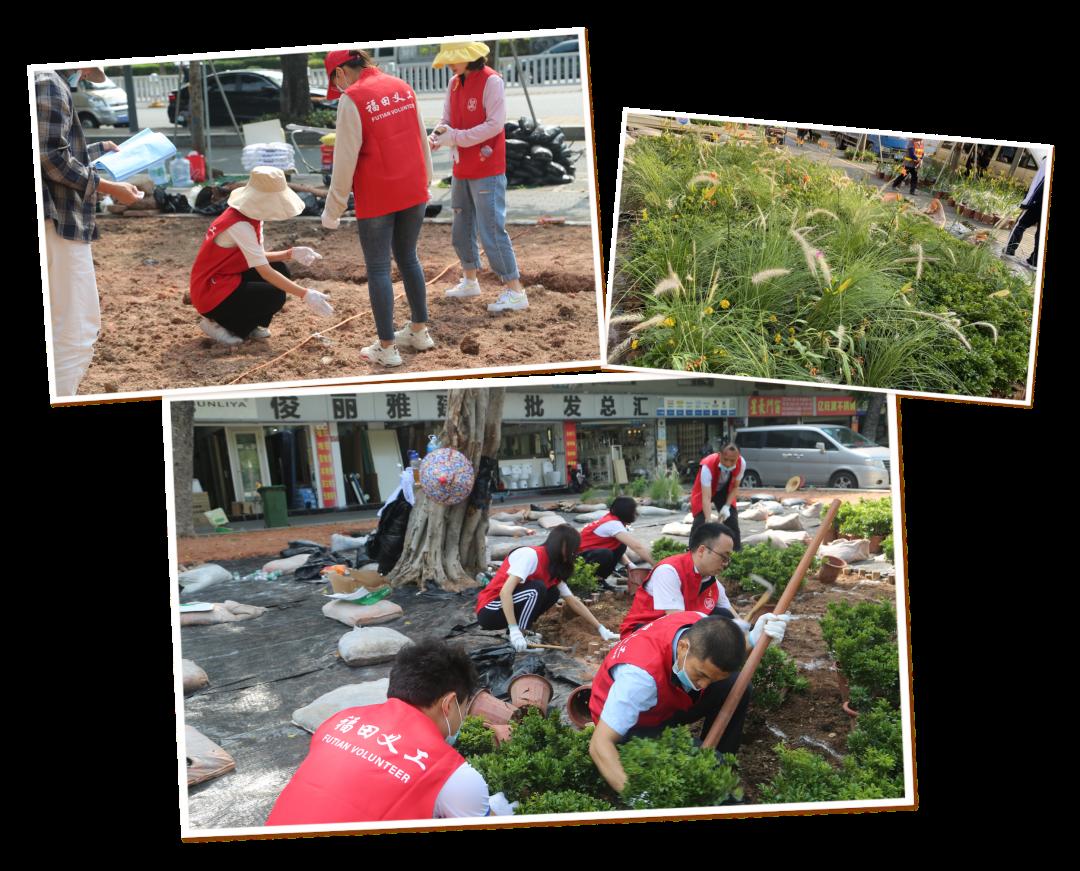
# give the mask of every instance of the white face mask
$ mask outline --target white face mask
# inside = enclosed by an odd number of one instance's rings
[[[464,717],[460,709],[460,706],[455,695],[455,705],[457,706],[459,715],[459,728],[451,733],[450,724],[448,719],[444,714],[444,719],[446,722],[448,734],[445,740],[451,746],[455,745],[463,723]]]
[[[67,80],[69,87],[74,88],[77,86],[82,77],[82,70],[76,70],[75,72],[68,76]]]

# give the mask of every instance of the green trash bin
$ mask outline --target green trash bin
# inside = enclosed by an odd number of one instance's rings
[[[289,525],[288,521],[286,489],[285,485],[271,485],[257,488],[262,501],[265,526],[269,528],[276,527],[285,527]]]

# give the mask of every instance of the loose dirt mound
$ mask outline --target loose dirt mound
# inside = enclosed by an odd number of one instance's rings
[[[311,335],[357,313],[359,317],[240,382],[247,383],[503,366],[524,366],[599,358],[593,246],[591,228],[553,225],[510,228],[524,285],[544,285],[529,291],[529,310],[518,312],[488,313],[486,306],[500,294],[502,284],[489,272],[480,273],[482,296],[464,300],[445,299],[443,293],[460,278],[447,224],[425,224],[418,254],[429,282],[449,264],[456,264],[428,289],[429,323],[437,347],[422,353],[402,351],[404,365],[391,370],[365,363],[357,352],[376,338],[367,289],[367,276],[355,228],[328,231],[308,218],[266,224],[266,241],[269,251],[308,244],[325,258],[308,268],[289,263],[297,282],[329,293],[336,312],[332,319],[317,318],[292,297],[271,324],[272,338],[267,342],[248,342],[234,349],[217,345],[198,331],[196,309],[181,302],[209,218],[166,217],[141,219],[107,218],[100,220],[101,239],[93,247],[102,314],[102,328],[94,359],[79,389],[82,394],[223,385],[257,365],[266,363]],[[394,307],[398,328],[410,317],[403,297]],[[477,344],[463,351],[458,345],[467,333]],[[404,291],[394,267],[395,296]]]

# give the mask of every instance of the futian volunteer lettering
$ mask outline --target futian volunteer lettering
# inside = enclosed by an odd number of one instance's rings
[[[350,734],[355,730],[357,738],[368,740],[375,737],[377,746],[384,748],[391,754],[402,755],[403,760],[414,764],[423,772],[427,767],[423,760],[429,758],[430,753],[418,747],[411,756],[397,749],[397,744],[403,737],[399,734],[386,733],[379,735],[380,730],[378,726],[370,724],[358,724],[361,718],[357,716],[345,717],[334,725],[332,731],[323,735],[323,743],[352,754],[388,772],[403,783],[408,783],[410,779],[408,771],[398,766],[392,761],[375,752],[340,738],[331,732]]]

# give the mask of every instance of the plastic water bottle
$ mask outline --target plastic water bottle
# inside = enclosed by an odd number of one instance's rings
[[[428,443],[426,447],[426,453],[430,453],[441,448],[441,443],[436,434],[430,434]]]
[[[165,168],[165,161],[163,160],[149,167],[148,172],[149,177],[155,184],[160,186],[167,185],[169,181],[168,175]]]
[[[177,156],[173,160],[170,166],[171,183],[174,188],[182,188],[191,187],[193,183],[190,172],[190,162],[185,158],[181,156]]]

